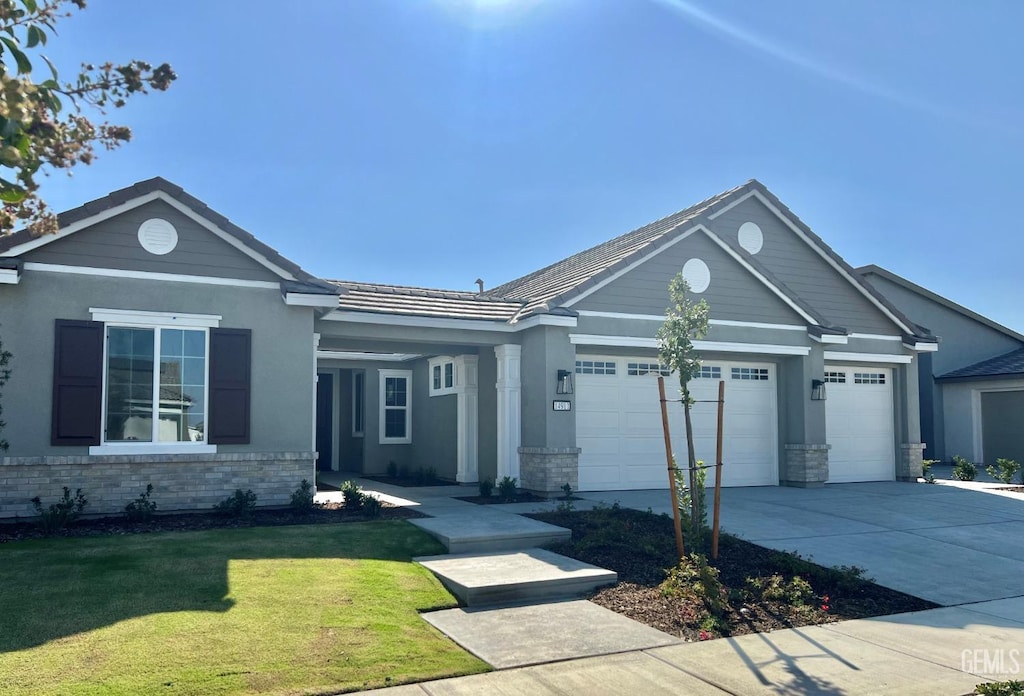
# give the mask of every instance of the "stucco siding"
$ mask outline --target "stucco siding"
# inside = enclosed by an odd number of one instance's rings
[[[709,268],[711,280],[707,290],[695,296],[708,301],[711,318],[719,319],[788,324],[801,324],[805,321],[782,300],[712,241],[702,232],[696,231],[684,240],[665,250],[573,305],[573,309],[610,312],[663,315],[669,303],[668,287],[672,278],[681,271],[687,261],[694,258],[703,260]]]
[[[5,348],[14,354],[11,362],[12,376],[3,393],[4,417],[8,424],[4,434],[10,443],[9,456],[72,455],[87,454],[86,447],[54,447],[50,445],[51,409],[55,319],[91,320],[90,308],[222,315],[220,327],[252,329],[251,443],[247,445],[220,445],[218,452],[307,451],[312,448],[314,370],[312,336],[312,309],[285,306],[277,290],[198,285],[26,271],[19,285],[0,286],[0,332]]]
[[[428,360],[416,360],[413,376],[413,422],[412,467],[427,469],[433,468],[440,477],[449,480],[455,480],[457,472],[457,394],[449,394],[434,396],[429,395],[429,377]]]
[[[823,258],[801,239],[758,200],[750,198],[727,211],[709,223],[709,227],[717,234],[736,242],[739,228],[745,222],[754,222],[760,227],[763,235],[763,247],[756,255],[756,259],[782,282],[808,302],[834,324],[855,332],[890,334],[899,332],[898,326],[871,302]]]
[[[264,281],[279,281],[279,276],[163,201],[151,202],[42,246],[25,254],[23,258],[28,262],[229,278]],[[178,243],[174,250],[164,255],[154,255],[142,248],[137,237],[140,224],[151,218],[161,218],[173,224],[178,234]]]

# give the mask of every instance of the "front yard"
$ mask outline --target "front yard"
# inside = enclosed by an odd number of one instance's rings
[[[410,562],[411,557],[444,552],[437,542],[404,521],[383,521],[334,525],[272,527],[20,541],[0,545],[0,694],[238,694],[329,693],[486,671],[487,666],[449,641],[419,617],[418,611],[457,605],[430,572]]]

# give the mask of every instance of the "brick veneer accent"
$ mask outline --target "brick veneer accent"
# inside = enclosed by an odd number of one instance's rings
[[[578,468],[579,448],[560,448],[518,447],[520,462],[520,488],[542,495],[561,494],[563,485],[568,482],[575,492],[578,488]]]
[[[780,475],[780,484],[786,486],[812,488],[822,487],[829,477],[828,454],[831,445],[823,444],[785,444],[785,458]]]
[[[88,500],[85,514],[120,514],[128,502],[138,497],[150,482],[154,487],[152,500],[158,504],[158,512],[209,509],[237,489],[251,489],[258,497],[257,505],[285,505],[303,479],[314,482],[314,452],[267,452],[263,453],[6,457],[0,458],[0,518],[36,516],[30,499],[40,495],[45,506],[59,498],[65,485],[73,491],[80,487]]]

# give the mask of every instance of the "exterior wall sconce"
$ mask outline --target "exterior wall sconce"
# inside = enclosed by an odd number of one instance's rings
[[[557,378],[556,393],[560,395],[573,394],[572,374],[569,370],[557,370]]]
[[[811,400],[826,400],[827,397],[824,380],[812,379]]]

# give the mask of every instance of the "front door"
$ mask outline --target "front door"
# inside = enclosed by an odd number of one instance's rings
[[[317,464],[317,470],[331,470],[333,463],[333,393],[334,375],[330,373],[318,373],[317,377],[316,398],[316,447],[318,455]]]

